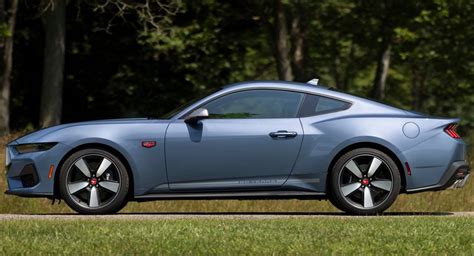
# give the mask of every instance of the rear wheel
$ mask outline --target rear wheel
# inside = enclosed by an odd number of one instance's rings
[[[59,184],[61,196],[72,209],[83,214],[105,214],[114,213],[118,211],[126,205],[129,186],[129,179],[128,174],[124,165],[117,157],[107,151],[100,149],[85,149],[72,154],[65,162],[61,170]]]
[[[378,150],[370,148],[361,148],[350,151],[342,156],[335,164],[331,173],[330,182],[330,192],[331,198],[336,207],[348,213],[365,215],[381,213],[392,205],[399,193],[401,185],[400,173],[394,161],[386,154]]]

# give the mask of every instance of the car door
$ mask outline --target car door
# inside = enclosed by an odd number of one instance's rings
[[[201,108],[207,109],[210,117],[195,124],[186,124],[183,119],[176,120],[168,127],[165,146],[166,154],[166,163],[170,190],[241,190],[277,187],[281,186],[288,177],[296,160],[302,142],[303,134],[302,126],[297,116],[303,97],[302,93],[276,90],[245,90],[231,93],[205,103]]]

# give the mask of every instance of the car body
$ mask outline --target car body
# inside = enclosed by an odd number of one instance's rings
[[[62,198],[60,175],[68,158],[78,151],[93,148],[105,151],[116,157],[116,162],[122,164],[128,177],[127,200],[234,198],[244,199],[267,198],[330,198],[330,174],[339,159],[348,152],[361,148],[378,150],[382,155],[368,153],[373,159],[355,160],[369,163],[359,165],[360,170],[370,168],[370,162],[381,162],[387,165],[387,178],[395,173],[400,184],[395,194],[444,189],[450,187],[462,187],[469,176],[469,168],[466,158],[466,145],[453,129],[460,119],[432,117],[400,109],[370,100],[310,84],[276,81],[255,81],[230,85],[190,105],[166,119],[141,118],[94,121],[59,125],[34,132],[12,141],[7,147],[7,168],[8,194],[54,198]],[[339,207],[348,212],[364,214],[379,213],[387,208],[363,207],[364,194],[365,184],[357,189],[362,195],[347,201],[358,207],[351,209],[349,205]],[[370,183],[357,171],[349,174],[351,182],[359,178],[358,184]],[[91,166],[83,181],[90,182],[85,189],[90,192],[93,169]],[[351,170],[352,162],[348,160],[343,170]],[[87,194],[84,199],[77,199],[84,205],[88,204]],[[85,213],[109,213],[104,211],[85,211]],[[72,168],[80,167],[77,161]],[[107,158],[108,165],[113,159]]]

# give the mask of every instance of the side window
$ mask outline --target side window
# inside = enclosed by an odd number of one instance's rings
[[[307,94],[305,98],[303,105],[301,109],[300,117],[305,117],[332,112],[343,110],[348,108],[350,105],[349,103],[329,98],[321,96],[311,95]]]
[[[248,90],[234,93],[224,96],[206,104],[202,107],[208,109],[210,119],[237,119],[260,118],[292,118],[297,117],[298,111],[303,97],[302,93],[274,90]]]

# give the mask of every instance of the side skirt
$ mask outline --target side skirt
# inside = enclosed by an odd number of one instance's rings
[[[135,201],[169,200],[223,200],[227,199],[248,200],[253,200],[260,199],[258,200],[273,199],[271,200],[280,199],[300,199],[304,200],[317,199],[326,199],[326,194],[323,192],[313,192],[291,191],[256,191],[252,192],[208,192],[186,193],[170,193],[150,194],[138,196],[134,197]]]

